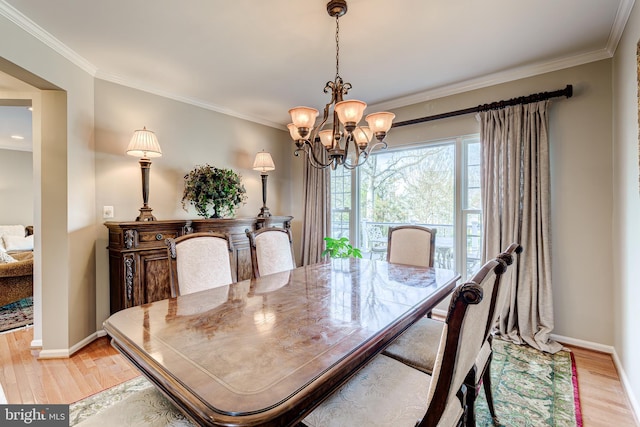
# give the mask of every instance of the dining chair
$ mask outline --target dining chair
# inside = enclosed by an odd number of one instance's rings
[[[437,345],[445,325],[443,321],[424,317],[409,328],[384,350],[383,354],[398,360],[405,364],[428,374],[432,373],[437,353]],[[474,408],[475,400],[479,392],[479,387],[482,382],[490,412],[494,422],[498,425],[491,388],[490,371],[490,365],[492,358],[491,342],[492,338],[492,330],[497,320],[497,316],[504,301],[506,286],[500,286],[506,272],[497,276],[490,302],[490,307],[484,334],[486,338],[465,383],[468,389],[467,399],[468,415],[468,425],[475,425],[475,412]],[[507,269],[514,262],[514,254],[519,255],[522,251],[522,247],[518,243],[513,243],[497,257]]]
[[[465,421],[466,389],[464,382],[473,365],[484,340],[483,334],[490,310],[490,302],[497,276],[505,271],[504,261],[494,259],[487,262],[472,279],[454,290],[437,348],[432,375],[413,368],[395,359],[382,354],[375,357],[308,415],[301,423],[309,427],[349,426],[353,425],[410,427],[419,426],[456,426]]]
[[[189,294],[203,290],[231,284],[236,281],[235,272],[235,259],[233,245],[228,234],[211,232],[200,232],[183,235],[179,237],[166,239],[168,255],[170,262],[170,285],[172,297]]]
[[[400,225],[402,226],[390,227],[388,233],[388,244],[387,261],[393,263],[397,263],[425,267],[433,267],[435,256],[435,239],[437,230],[435,229],[414,225]]]
[[[375,224],[365,224],[365,232],[367,239],[367,247],[366,251],[369,252],[369,258],[374,260],[374,256],[380,259],[385,259],[388,247],[388,236],[384,236],[381,225]]]
[[[296,268],[296,266],[293,249],[292,235],[290,229],[273,227],[271,228],[263,228],[255,231],[245,230],[250,242],[250,248],[253,274],[256,278],[262,276]]]

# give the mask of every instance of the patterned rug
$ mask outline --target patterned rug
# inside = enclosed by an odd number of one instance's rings
[[[0,332],[4,332],[24,326],[33,324],[33,301],[31,296],[0,308]]]
[[[524,345],[517,345],[497,339],[493,341],[493,357],[491,365],[491,377],[495,411],[501,426],[537,427],[542,426],[567,427],[582,427],[582,422],[575,365],[572,354],[567,351],[561,351],[553,355],[541,352]],[[493,426],[483,389],[476,402],[477,426]]]
[[[529,426],[582,427],[575,372],[575,366],[570,352],[562,351],[552,356],[524,346],[519,346],[499,340],[494,340],[494,354],[492,364],[492,377],[496,410],[501,426]],[[127,426],[182,427],[193,426],[154,386],[142,376],[131,380],[70,405],[70,426],[82,427],[111,425]],[[493,426],[483,392],[476,402],[477,426]]]

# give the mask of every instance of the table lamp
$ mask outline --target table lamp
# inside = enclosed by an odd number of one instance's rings
[[[162,156],[162,152],[154,132],[147,130],[145,126],[142,130],[136,130],[127,148],[126,153],[132,156],[140,157],[140,162],[142,177],[142,183],[143,205],[140,209],[140,214],[135,221],[155,221],[156,219],[152,214],[152,209],[148,206],[149,186],[149,172],[151,164],[150,157],[158,157]]]
[[[269,209],[266,205],[267,191],[267,179],[268,175],[267,172],[270,171],[275,170],[275,166],[271,155],[263,150],[262,152],[257,153],[253,166],[253,169],[261,172],[262,184],[262,197],[263,205],[257,217],[264,218],[271,216]]]

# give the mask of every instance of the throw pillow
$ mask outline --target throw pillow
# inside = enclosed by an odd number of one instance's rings
[[[4,264],[16,262],[18,261],[5,252],[0,252],[0,264]]]
[[[25,230],[25,226],[21,225],[0,225],[0,236],[6,235],[19,236],[24,237],[26,234]]]
[[[7,250],[5,247],[3,240],[3,236],[8,235],[13,236],[24,237],[26,233],[25,232],[25,226],[21,225],[0,225],[0,252],[6,252]]]
[[[2,238],[6,251],[34,250],[33,249],[34,246],[33,235],[25,237],[5,235]]]

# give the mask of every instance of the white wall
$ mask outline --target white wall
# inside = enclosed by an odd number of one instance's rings
[[[614,56],[613,71],[614,103],[613,107],[614,125],[614,179],[612,187],[614,216],[612,233],[614,262],[611,272],[611,291],[614,296],[614,315],[615,349],[623,369],[621,373],[623,382],[628,389],[632,391],[632,400],[637,416],[640,417],[640,363],[640,313],[637,300],[640,293],[640,195],[638,160],[639,152],[638,123],[639,117],[637,47],[640,36],[640,6],[636,3]]]
[[[93,249],[95,242],[95,179],[93,153],[93,77],[27,33],[7,18],[0,16],[0,39],[12,42],[0,44],[0,67],[2,71],[28,83],[35,88],[33,93],[34,151],[34,224],[36,231],[34,274],[35,318],[34,345],[43,347],[42,356],[47,357],[65,356],[73,346],[95,331],[95,304],[85,304],[95,292],[95,258]],[[45,305],[39,305],[42,300],[46,301]]]
[[[33,225],[34,198],[33,183],[33,157],[31,151],[21,151],[0,149],[0,224],[12,224]]]

